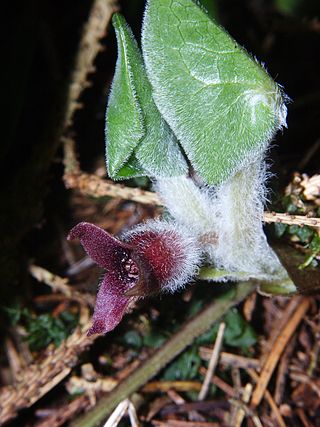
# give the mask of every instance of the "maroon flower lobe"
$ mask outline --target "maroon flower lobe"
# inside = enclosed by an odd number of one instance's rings
[[[101,267],[108,269],[113,269],[117,263],[125,262],[133,248],[131,245],[122,242],[117,239],[99,227],[89,223],[81,222],[74,227],[70,232],[67,238],[70,240],[79,239],[82,245],[91,259]]]
[[[92,224],[83,222],[74,227],[69,233],[68,240],[79,239],[87,254],[100,266],[105,268],[106,272],[101,282],[97,297],[93,318],[93,327],[88,331],[88,335],[99,333],[105,333],[114,329],[121,320],[132,298],[124,294],[137,284],[139,277],[139,270],[137,266],[131,258],[132,246],[121,242],[102,229]]]

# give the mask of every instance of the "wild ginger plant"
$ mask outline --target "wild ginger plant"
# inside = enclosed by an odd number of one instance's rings
[[[115,14],[113,20],[118,46],[118,57],[106,115],[106,155],[108,175],[116,181],[139,176],[150,176],[170,216],[167,220],[149,221],[134,228],[118,239],[92,224],[80,223],[70,232],[69,239],[79,238],[84,248],[95,262],[106,269],[98,294],[92,327],[88,333],[104,333],[113,329],[121,320],[133,299],[160,292],[172,292],[184,286],[199,274],[202,278],[213,281],[257,280],[262,290],[276,288],[278,292],[288,294],[297,290],[276,255],[268,244],[263,229],[263,212],[266,199],[266,150],[275,133],[286,125],[286,96],[261,65],[251,56],[193,0],[148,0],[143,25],[141,51],[122,15]]]

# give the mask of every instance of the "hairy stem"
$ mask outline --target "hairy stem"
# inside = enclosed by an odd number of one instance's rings
[[[273,251],[269,246],[263,230],[263,210],[265,199],[265,186],[266,174],[264,161],[260,158],[251,164],[250,172],[246,169],[240,171],[228,181],[220,185],[217,190],[215,202],[217,206],[216,225],[218,231],[219,241],[214,254],[215,264],[228,271],[247,272],[249,277],[267,280],[281,279],[287,275]]]
[[[143,361],[137,369],[129,376],[125,379],[109,394],[101,399],[97,405],[90,411],[73,423],[73,427],[91,427],[98,426],[120,402],[136,391],[155,375],[188,346],[199,336],[205,332],[227,312],[232,307],[238,304],[254,290],[253,284],[249,282],[244,282],[238,284],[234,289],[234,295],[229,299],[219,299],[211,303],[202,311],[197,316],[186,322],[182,328],[146,361]]]

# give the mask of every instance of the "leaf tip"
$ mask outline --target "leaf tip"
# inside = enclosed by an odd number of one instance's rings
[[[119,29],[122,26],[126,24],[126,22],[124,18],[120,13],[117,12],[113,14],[112,19],[112,24],[115,29]]]

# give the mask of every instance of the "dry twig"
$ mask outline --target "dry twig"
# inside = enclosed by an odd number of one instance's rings
[[[108,419],[104,425],[104,427],[116,427],[127,411],[129,407],[129,399],[125,399],[125,400],[119,403]]]
[[[265,212],[264,215],[264,222],[269,223],[281,223],[291,225],[307,226],[319,228],[320,226],[320,218],[310,218],[307,216],[296,215],[292,215],[285,213]]]
[[[215,343],[209,362],[208,369],[206,373],[202,388],[201,389],[198,398],[198,400],[204,400],[208,393],[212,377],[213,377],[215,369],[217,365],[222,344],[223,340],[223,337],[226,325],[223,321],[219,326],[217,337]]]
[[[111,181],[104,180],[97,176],[92,174],[80,173],[65,174],[64,178],[66,187],[79,190],[83,195],[94,197],[106,197],[104,196],[119,198],[144,204],[157,205],[161,205],[161,201],[155,193],[135,188],[127,187],[121,184],[116,184]]]
[[[102,48],[100,41],[105,37],[107,28],[113,13],[117,11],[116,1],[112,0],[94,0],[88,19],[84,27],[75,62],[74,70],[71,77],[71,81],[67,98],[67,106],[65,116],[65,129],[71,124],[75,112],[79,107],[78,101],[83,90],[91,84],[88,81],[88,76],[95,71],[93,64],[95,59]]]
[[[290,372],[290,377],[291,379],[300,383],[307,384],[318,396],[320,399],[320,389],[319,385],[317,385],[315,381],[307,375],[303,373],[297,372]]]
[[[239,407],[235,415],[235,420],[233,426],[236,427],[241,427],[241,426],[246,414],[245,410],[241,407]],[[249,402],[252,392],[252,384],[249,383],[248,382],[244,388],[242,398],[243,403],[247,404]]]
[[[284,421],[280,411],[271,394],[268,390],[265,390],[264,395],[265,400],[267,401],[271,409],[272,410],[276,420],[278,423],[279,427],[286,427],[286,425]],[[254,381],[256,384],[259,380],[259,377],[254,370],[248,368],[247,372]]]
[[[295,336],[294,336],[287,345],[279,364],[275,385],[274,400],[278,405],[281,403],[283,394],[285,389],[286,377],[288,372],[288,368],[289,360],[295,345],[296,339],[295,341]]]
[[[12,340],[8,337],[5,341],[5,348],[10,368],[11,374],[11,376],[15,382],[17,379],[18,381],[22,367],[25,367],[23,361],[18,353]]]
[[[263,427],[263,426],[258,416],[253,410],[248,407],[249,406],[242,401],[241,401],[234,399],[229,400],[236,406],[240,409],[244,411],[247,417],[250,417],[255,427]]]
[[[227,395],[234,398],[236,397],[234,388],[224,381],[219,377],[217,375],[213,375],[213,376],[211,379],[211,383],[215,385],[220,389]],[[199,372],[200,374],[205,376],[207,372],[207,371],[204,367],[200,367]]]
[[[53,413],[42,420],[36,423],[35,423],[34,427],[59,427],[65,424],[68,420],[72,419],[75,415],[82,411],[86,409],[90,406],[90,401],[88,396],[84,395],[73,400],[66,405],[64,405],[53,411]],[[40,411],[36,411],[36,415],[39,414]]]
[[[280,357],[284,350],[286,345],[309,308],[310,302],[308,298],[298,297],[289,304],[296,305],[298,306],[291,317],[279,334],[263,365],[259,380],[253,393],[251,404],[253,408],[257,407],[261,401],[261,400]]]
[[[308,420],[304,411],[303,408],[297,408],[296,412],[298,415],[303,425],[303,427],[314,427],[314,425],[309,422],[311,421]]]
[[[29,268],[30,274],[37,280],[51,287],[54,292],[60,292],[67,297],[76,301],[82,304],[87,305],[94,306],[94,297],[90,294],[86,294],[78,291],[72,288],[69,283],[68,279],[59,276],[54,274],[43,268],[32,264]]]
[[[77,328],[69,338],[62,343],[60,347],[50,352],[43,362],[39,363],[35,362],[26,369],[18,382],[12,385],[5,387],[0,390],[0,424],[5,422],[15,417],[20,409],[29,407],[37,401],[63,380],[71,371],[76,364],[79,356],[86,348],[92,344],[96,336],[87,337],[84,332],[91,326],[87,324],[82,328]]]
[[[86,196],[97,197],[114,197],[137,202],[139,203],[153,205],[163,205],[157,194],[149,191],[145,191],[138,188],[127,187],[121,184],[116,184],[111,181],[105,180],[96,175],[82,172],[78,170],[74,169],[72,173],[66,173],[64,177],[65,184],[67,188],[76,189]],[[291,225],[297,225],[302,226],[307,225],[311,227],[320,227],[320,218],[310,218],[306,216],[292,215],[285,213],[265,212],[263,220],[267,223],[281,223]],[[72,159],[72,155],[68,155],[68,159]],[[70,164],[71,160],[65,162]],[[75,156],[73,156],[73,161],[74,163]]]
[[[79,99],[84,89],[90,86],[88,79],[89,75],[95,71],[94,62],[98,54],[103,48],[100,41],[105,37],[109,23],[113,14],[118,10],[117,0],[94,0],[86,23],[83,30],[77,54],[67,97],[62,140],[64,147],[65,181],[67,188],[69,187],[67,183],[69,178],[74,174],[80,173],[79,163],[77,161],[73,139],[71,138],[69,129],[72,124],[75,111],[81,106]]]
[[[134,404],[130,401],[129,402],[128,413],[130,421],[132,427],[139,427],[140,425],[139,419],[138,418],[136,409]]]
[[[154,381],[148,383],[143,387],[142,391],[146,393],[165,392],[169,390],[175,390],[181,392],[200,391],[202,384],[197,381]]]
[[[159,427],[219,427],[220,424],[213,422],[186,421],[170,419],[165,420],[167,421],[154,420],[153,419],[152,424]]]
[[[259,370],[261,366],[260,360],[258,359],[245,357],[230,353],[224,352],[220,352],[220,363],[224,365],[229,366],[247,369],[247,368],[251,368]],[[212,349],[207,347],[200,347],[199,350],[200,357],[204,360],[210,360]]]

